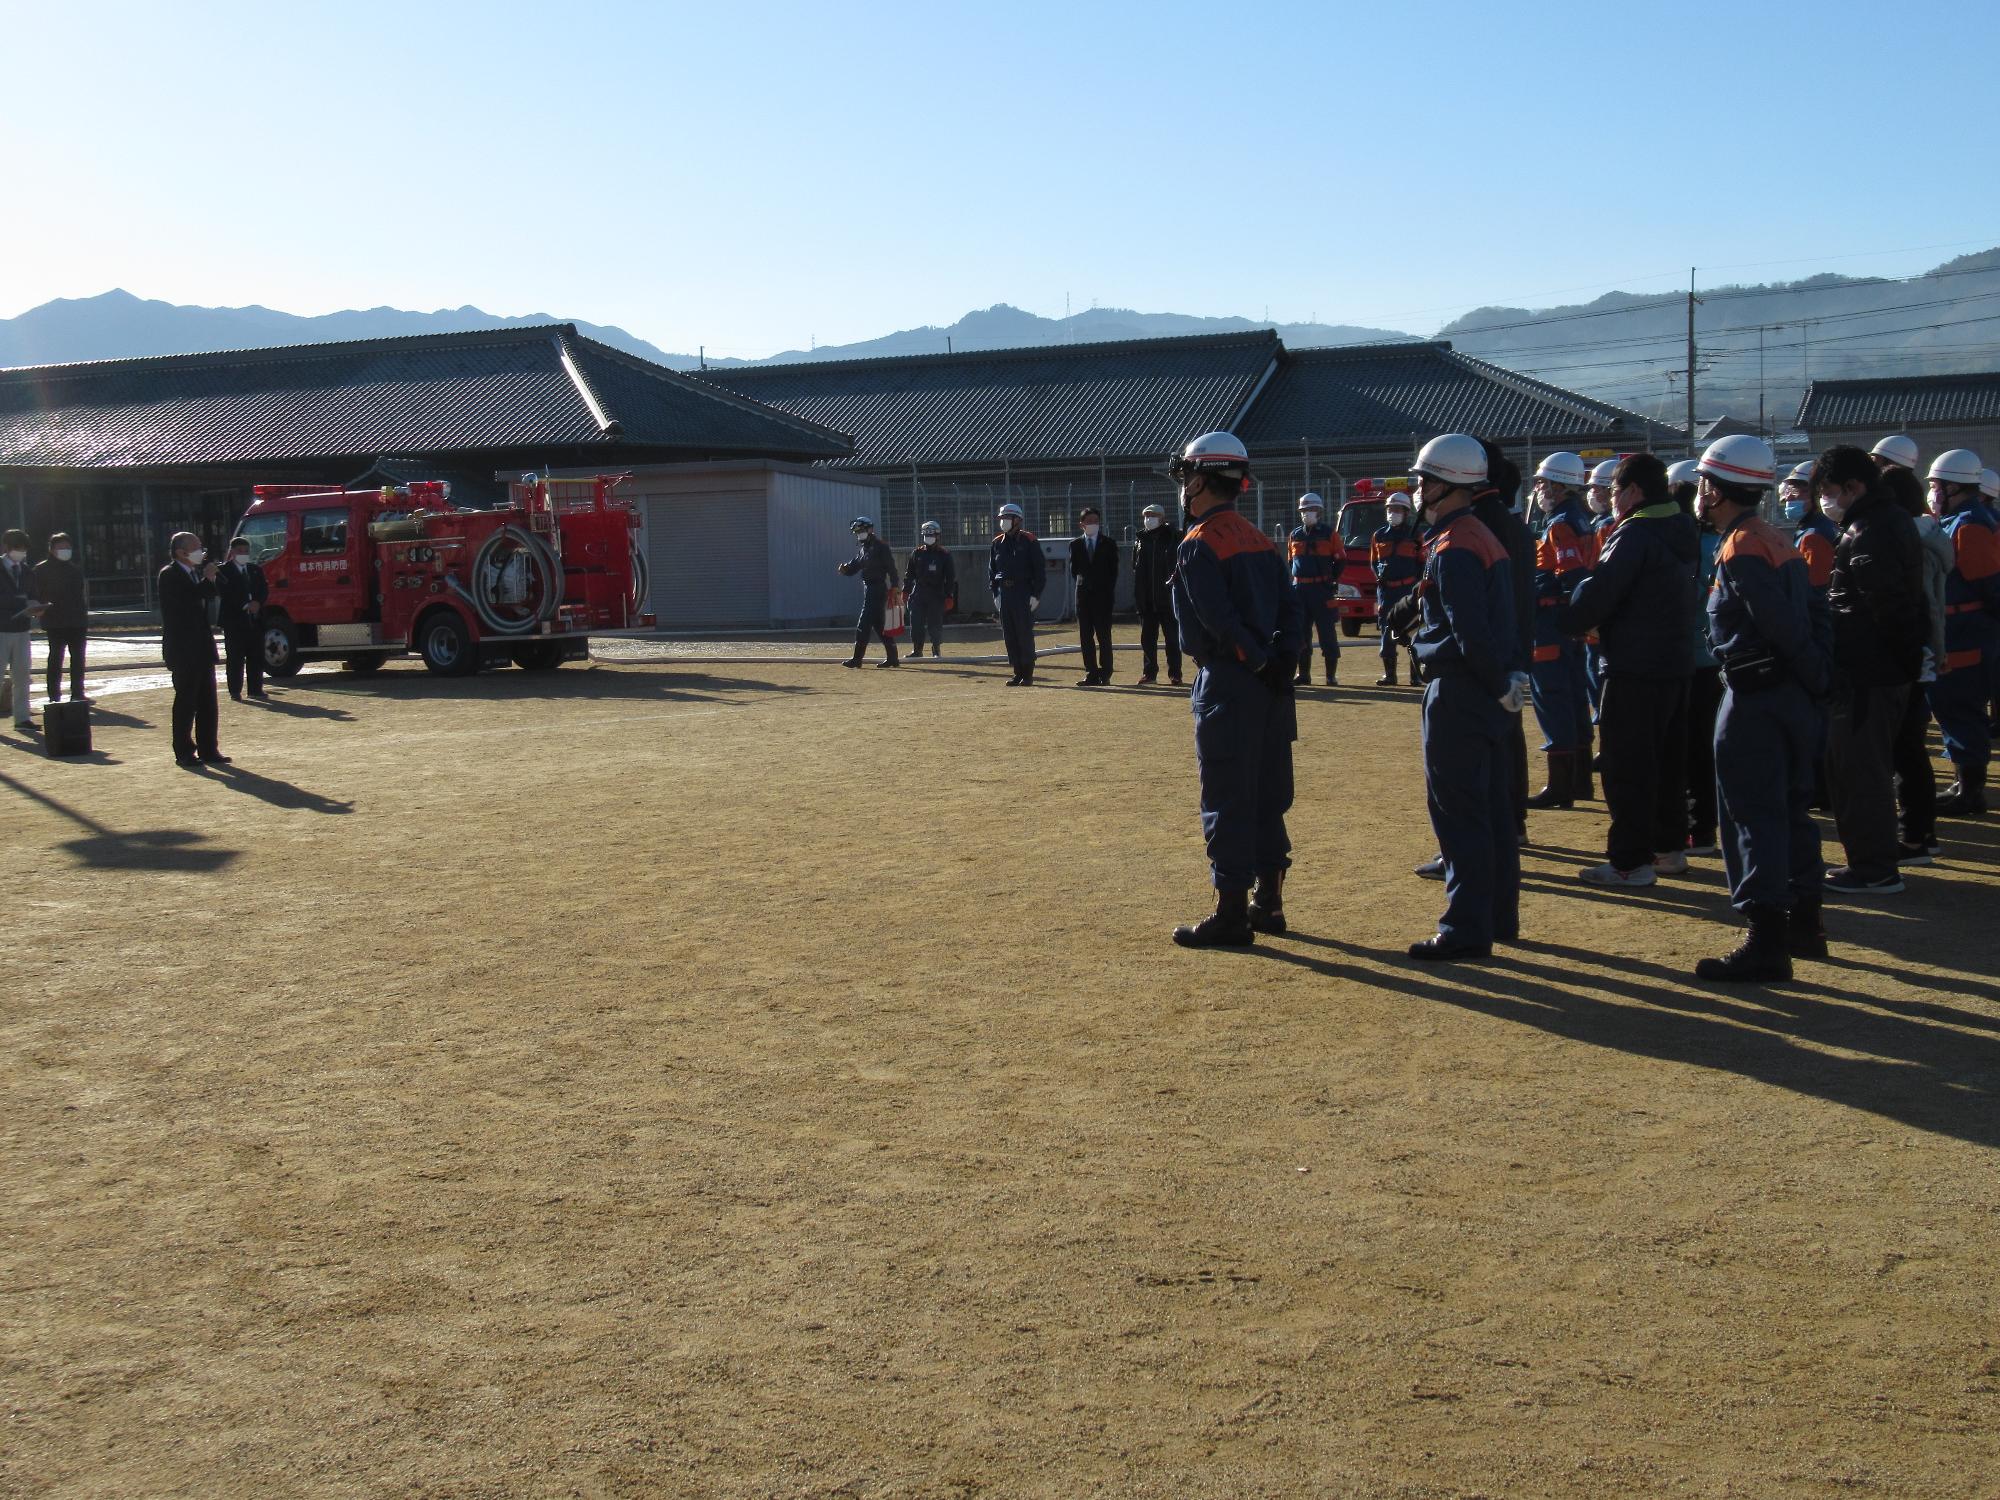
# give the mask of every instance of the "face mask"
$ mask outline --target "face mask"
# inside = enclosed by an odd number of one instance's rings
[[[240,567],[246,565],[249,560],[249,554],[245,552],[232,553],[232,561]]]
[[[199,567],[206,561],[207,553],[205,549],[199,548],[191,550],[188,554],[188,561],[191,566]]]
[[[1011,532],[1014,526],[1014,519],[1009,517],[999,519],[999,531],[1004,534]]]
[[[1320,524],[1322,517],[1321,511],[1301,511],[1302,525],[1308,529],[1316,527]]]
[[[52,554],[55,559],[59,561],[69,561],[73,554],[71,549],[67,548],[59,548],[53,550]]]
[[[27,554],[24,550],[10,550],[7,554],[9,560],[17,564],[25,562]]]
[[[1086,539],[1094,539],[1099,535],[1100,527],[1096,524],[1087,524],[1082,527],[1082,533]]]
[[[1150,531],[1156,530],[1161,524],[1161,518],[1157,516],[1147,516],[1143,518],[1143,526],[1145,530]]]
[[[1806,512],[1805,502],[1801,500],[1792,500],[1784,502],[1783,509],[1784,518],[1789,522],[1797,523],[1803,520]]]

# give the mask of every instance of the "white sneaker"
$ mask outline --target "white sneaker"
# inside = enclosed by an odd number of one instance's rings
[[[1580,870],[1580,878],[1585,882],[1596,886],[1617,888],[1648,886],[1655,883],[1656,875],[1653,866],[1641,866],[1626,872],[1609,863]]]
[[[1442,881],[1445,877],[1445,863],[1441,853],[1414,868],[1414,873],[1422,878]]]
[[[1685,874],[1689,868],[1687,854],[1681,850],[1655,855],[1652,868],[1657,875],[1676,875]]]

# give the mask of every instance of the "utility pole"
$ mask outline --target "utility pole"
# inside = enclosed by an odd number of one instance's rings
[[[1695,294],[1695,268],[1691,267],[1687,309],[1686,402],[1686,421],[1687,439],[1690,445],[1696,441],[1696,402],[1695,383],[1696,349],[1695,317],[1698,300]]]

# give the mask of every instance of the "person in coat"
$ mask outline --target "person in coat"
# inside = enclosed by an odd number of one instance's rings
[[[1689,682],[1694,660],[1694,576],[1700,553],[1695,522],[1673,500],[1665,465],[1655,454],[1640,452],[1621,459],[1611,483],[1617,526],[1608,534],[1590,575],[1575,586],[1568,605],[1556,611],[1558,627],[1573,636],[1597,633],[1603,662],[1599,723],[1605,801],[1610,814],[1606,862],[1580,872],[1585,882],[1610,888],[1651,885],[1659,874],[1686,871],[1686,719]]]
[[[908,611],[912,660],[921,659],[926,639],[930,640],[932,659],[940,659],[944,617],[957,592],[954,558],[942,542],[942,529],[936,521],[926,521],[920,530],[920,545],[910,554],[904,575],[909,588]]]
[[[1930,703],[1957,780],[1936,801],[1939,816],[1977,818],[1987,811],[1985,796],[1992,737],[1989,711],[1996,660],[2000,660],[2000,521],[1978,490],[1982,463],[1971,450],[1957,449],[1940,454],[1929,470],[1931,510],[1952,546],[1953,563],[1945,581],[1944,612],[1945,659],[1929,691]]]
[[[1506,551],[1509,561],[1509,595],[1516,619],[1512,639],[1515,656],[1510,668],[1528,682],[1536,606],[1531,587],[1535,564],[1535,539],[1517,510],[1522,476],[1519,467],[1492,440],[1478,439],[1488,458],[1488,480],[1474,493],[1471,510]],[[1529,784],[1525,735],[1520,713],[1511,715],[1503,729],[1503,745],[1507,758],[1507,780],[1518,844],[1527,843]]]
[[[1411,523],[1411,501],[1406,491],[1390,491],[1384,500],[1385,524],[1372,534],[1370,549],[1370,565],[1375,587],[1376,614],[1383,671],[1375,686],[1395,686],[1399,682],[1397,637],[1383,624],[1390,610],[1412,592],[1420,578],[1423,565],[1422,545]],[[1409,684],[1418,686],[1419,678],[1412,658]]]
[[[88,615],[87,588],[84,572],[74,562],[74,543],[67,533],[57,532],[50,537],[48,556],[34,567],[34,592],[48,606],[38,620],[47,640],[46,687],[49,702],[59,701],[66,657],[73,702],[88,702],[84,692],[86,636]]]
[[[0,670],[11,698],[13,726],[18,730],[31,731],[33,726],[30,708],[31,651],[30,628],[46,609],[35,592],[34,574],[27,565],[28,536],[22,530],[8,529],[0,543]]]
[[[171,560],[158,574],[157,587],[162,626],[162,656],[172,678],[171,738],[176,763],[184,767],[230,763],[218,746],[218,713],[214,671],[218,658],[208,607],[217,596],[217,565],[209,559],[199,537],[189,532],[178,532],[170,539]]]
[[[1533,705],[1543,737],[1548,777],[1543,789],[1528,799],[1530,808],[1571,808],[1588,781],[1593,734],[1583,640],[1559,627],[1557,621],[1579,583],[1588,577],[1597,546],[1582,498],[1588,472],[1580,455],[1558,451],[1547,456],[1538,467],[1533,495],[1544,524],[1536,549],[1533,582],[1534,604],[1530,673]]]
[[[864,589],[862,608],[856,624],[856,636],[852,657],[843,665],[858,669],[863,663],[871,635],[882,639],[887,656],[877,667],[895,668],[900,665],[896,641],[884,633],[888,590],[898,585],[899,577],[893,551],[875,532],[872,519],[858,516],[850,526],[857,543],[855,556],[837,567],[843,576],[860,576]]]
[[[1012,501],[1002,504],[997,515],[997,530],[989,553],[989,580],[1012,673],[1005,686],[1031,686],[1035,672],[1034,614],[1046,584],[1046,562],[1037,536],[1025,529],[1022,507]]]
[[[1101,514],[1095,506],[1086,506],[1079,516],[1080,534],[1070,542],[1070,567],[1075,586],[1077,617],[1085,674],[1079,686],[1109,685],[1113,677],[1112,618],[1119,572],[1116,541],[1102,534]]]
[[[239,701],[246,695],[257,702],[267,700],[263,685],[263,642],[262,615],[268,596],[268,584],[260,565],[251,560],[249,541],[239,536],[232,539],[228,559],[216,575],[220,623],[224,638],[226,683],[231,699]]]
[[[1135,603],[1141,620],[1142,686],[1158,682],[1158,647],[1163,637],[1170,685],[1182,685],[1182,657],[1178,627],[1173,611],[1172,588],[1176,553],[1182,534],[1167,521],[1163,506],[1149,503],[1141,513],[1141,529],[1133,549]]]

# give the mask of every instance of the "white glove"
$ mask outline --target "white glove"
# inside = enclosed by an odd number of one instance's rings
[[[1031,611],[1038,610],[1039,598],[1031,596],[1029,602]]]
[[[1510,713],[1518,714],[1522,711],[1528,698],[1530,681],[1529,675],[1518,671],[1510,674],[1508,681],[1508,689],[1499,699],[1501,706]]]

